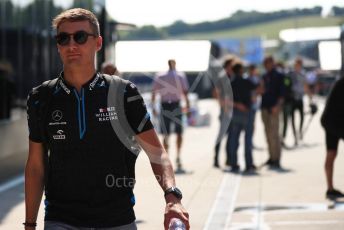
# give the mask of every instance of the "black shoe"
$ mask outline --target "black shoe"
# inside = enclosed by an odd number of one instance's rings
[[[344,194],[338,190],[333,189],[331,190],[327,190],[326,195],[327,198],[329,199],[333,199],[340,198],[344,197]]]
[[[246,166],[245,173],[252,173],[256,172],[257,169],[255,165],[251,165],[247,167]]]
[[[240,166],[236,165],[235,166],[231,166],[230,172],[234,173],[238,173],[240,170]]]
[[[273,162],[271,159],[269,159],[263,164],[266,165],[270,166]]]
[[[213,165],[215,168],[219,168],[219,164],[217,160],[215,160]]]
[[[279,161],[270,161],[269,168],[270,169],[274,170],[278,170],[282,168],[281,167]]]

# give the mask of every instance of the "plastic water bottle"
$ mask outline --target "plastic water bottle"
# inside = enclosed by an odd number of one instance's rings
[[[180,219],[176,218],[172,218],[169,225],[169,230],[186,230],[186,226],[185,225]]]

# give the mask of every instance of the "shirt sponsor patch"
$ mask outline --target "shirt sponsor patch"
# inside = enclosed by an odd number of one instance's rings
[[[53,134],[53,139],[56,140],[62,140],[66,139],[66,137],[63,130],[58,130],[54,136]]]
[[[49,126],[60,125],[67,125],[67,122],[63,121],[61,121],[63,117],[63,114],[61,110],[57,110],[53,111],[51,116],[53,121],[54,122],[50,122],[49,125]]]
[[[62,111],[58,110],[54,110],[56,111],[53,111],[52,115],[52,119],[57,122],[61,120],[63,116],[63,115]]]
[[[99,112],[95,114],[95,115],[99,122],[109,121],[114,120],[118,120],[117,112],[115,111],[115,107],[108,107],[106,108],[101,108],[98,110]]]

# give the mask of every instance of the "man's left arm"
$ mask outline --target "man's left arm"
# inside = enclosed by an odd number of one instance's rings
[[[175,179],[172,165],[167,153],[161,144],[157,135],[154,129],[149,130],[136,135],[136,139],[148,156],[151,164],[152,169],[163,191],[175,186]],[[173,193],[169,193],[169,194],[165,196],[166,205],[164,223],[165,229],[168,229],[168,226],[171,219],[176,217],[182,220],[188,229],[190,228],[189,223],[189,216],[187,212],[181,203],[181,199],[177,198]]]
[[[161,144],[152,124],[150,120],[150,116],[147,110],[146,105],[136,86],[130,82],[126,87],[124,99],[124,102],[126,117],[134,133],[136,140],[147,154],[149,158],[153,171],[163,191],[175,186],[175,180],[172,165],[167,153]],[[176,217],[182,220],[189,229],[188,215],[181,203],[180,199],[172,193],[168,193],[165,197],[166,202],[165,217],[164,225],[166,230],[171,219],[171,218]]]

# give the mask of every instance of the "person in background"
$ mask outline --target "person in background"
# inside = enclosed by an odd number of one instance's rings
[[[230,113],[232,110],[232,95],[230,95],[231,91],[231,80],[234,75],[232,68],[233,58],[229,58],[224,61],[223,66],[223,70],[215,83],[214,96],[218,101],[220,109],[220,113],[219,118],[220,122],[219,131],[216,139],[214,161],[213,166],[219,169],[219,153],[222,139],[226,135],[228,131],[228,127],[230,123]],[[229,165],[229,160],[226,153],[226,165]]]
[[[230,171],[235,173],[240,171],[240,167],[238,164],[238,160],[237,153],[239,145],[239,139],[241,131],[244,131],[247,126],[249,116],[249,112],[252,105],[252,91],[256,89],[258,85],[256,85],[249,80],[243,78],[244,71],[242,63],[238,63],[233,66],[234,75],[231,82],[231,86],[233,91],[233,114],[231,122],[229,126],[228,132],[228,136],[226,148],[229,161]],[[245,171],[250,172],[255,171],[256,168],[253,163],[252,150],[252,137],[250,142],[245,141],[245,163],[246,167]]]
[[[317,71],[314,69],[309,71],[306,74],[306,82],[308,86],[309,91],[308,94],[310,103],[313,103],[314,96],[317,92],[318,90],[318,86]]]
[[[249,165],[246,170],[246,171],[250,172],[251,171],[255,171],[256,167],[254,164],[252,153],[253,147],[253,139],[255,119],[256,113],[260,106],[259,95],[259,93],[262,93],[262,83],[258,75],[256,65],[252,64],[248,67],[247,81],[248,79],[255,87],[256,88],[251,91],[251,101],[252,101],[248,114],[248,119],[247,124],[245,128],[245,155],[248,159],[252,158],[252,160],[249,160],[253,163],[248,163]]]
[[[325,164],[325,171],[327,186],[327,190],[325,196],[330,199],[334,199],[344,197],[344,195],[340,190],[335,189],[333,181],[334,165],[335,160],[337,156],[337,153],[339,140],[344,139],[344,105],[343,101],[344,95],[344,79],[342,76],[335,84],[327,99],[326,103],[325,108],[321,117],[321,123],[325,131],[326,139],[326,151],[327,149]]]
[[[294,66],[294,70],[289,74],[292,82],[292,94],[293,98],[292,103],[292,125],[293,131],[295,138],[295,146],[298,145],[298,139],[302,140],[303,138],[303,134],[304,110],[304,105],[303,100],[304,94],[309,92],[307,83],[306,82],[306,78],[304,72],[302,68],[303,64],[302,59],[298,58],[295,61]],[[300,115],[300,122],[298,130],[297,130],[296,126],[295,115],[296,111],[298,111]]]
[[[287,147],[285,140],[287,132],[288,125],[289,121],[292,116],[293,104],[294,96],[293,98],[292,81],[290,76],[291,75],[287,73],[285,76],[283,81],[285,90],[284,100],[283,107],[283,118],[282,137],[282,145],[283,147]],[[295,143],[297,140],[296,133],[294,131]]]
[[[102,73],[110,75],[114,75],[119,76],[119,72],[117,68],[113,63],[109,62],[104,62],[101,67],[101,71]]]
[[[262,119],[264,124],[266,137],[268,145],[269,157],[266,163],[271,169],[280,169],[281,149],[281,144],[279,132],[279,117],[280,111],[283,105],[284,95],[284,75],[276,70],[275,65],[274,59],[271,55],[265,58],[263,63],[266,71],[262,78],[264,86],[264,92],[262,95],[262,102],[261,106],[262,112]]]
[[[9,62],[5,61],[0,61],[0,120],[5,119],[7,120],[11,118],[11,111],[14,105],[15,96],[16,92],[16,86],[13,79],[11,75],[13,73],[13,69],[11,64]]]
[[[176,67],[176,61],[171,58],[168,62],[169,70],[165,73],[161,75],[156,76],[153,83],[152,96],[153,114],[156,115],[158,114],[154,106],[157,94],[161,95],[160,96],[160,128],[163,135],[163,140],[164,148],[168,151],[169,147],[168,140],[171,133],[171,124],[174,124],[175,131],[177,135],[177,140],[176,144],[177,148],[177,155],[176,160],[177,170],[179,171],[183,170],[181,159],[181,148],[183,140],[182,136],[183,134],[183,123],[182,118],[183,114],[183,110],[181,106],[181,100],[184,98],[186,106],[186,112],[189,112],[189,107],[188,90],[189,86],[185,74],[181,72],[177,72]]]

